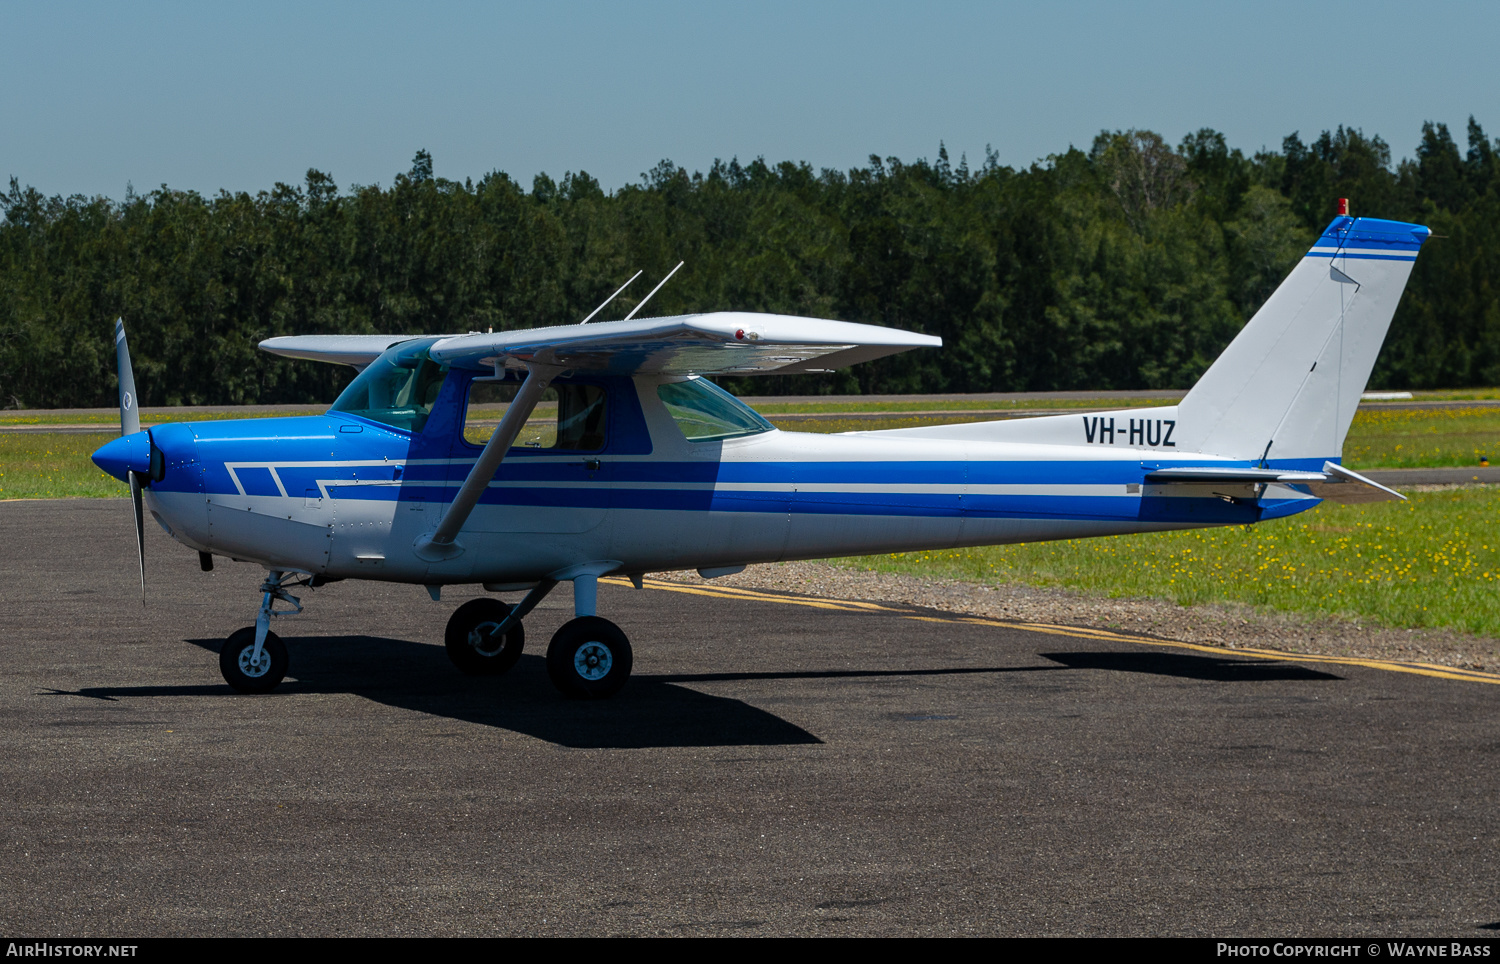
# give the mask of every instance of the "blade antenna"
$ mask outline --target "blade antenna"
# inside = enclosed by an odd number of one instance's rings
[[[681,261],[668,274],[623,320],[629,321],[667,282],[683,265],[685,261]]]
[[[583,320],[578,324],[586,324],[591,320],[642,274],[644,270],[640,270],[611,295]]]

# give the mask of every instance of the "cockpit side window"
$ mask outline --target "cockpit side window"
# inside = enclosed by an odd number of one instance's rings
[[[592,452],[602,450],[606,445],[607,412],[607,392],[602,386],[588,384],[555,383],[545,391],[513,444],[512,449]],[[520,382],[475,381],[471,384],[464,425],[464,440],[471,445],[481,446],[487,443],[519,391]]]
[[[439,394],[448,370],[428,357],[428,348],[437,339],[427,339],[396,346],[379,357],[354,379],[329,410],[354,415],[417,434],[422,431]]]
[[[681,381],[663,383],[657,387],[658,396],[685,437],[691,441],[720,440],[772,431],[774,426],[726,391],[703,378],[695,377]]]

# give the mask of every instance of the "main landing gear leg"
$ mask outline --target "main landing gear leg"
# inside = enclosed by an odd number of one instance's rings
[[[296,614],[302,611],[301,601],[286,590],[296,584],[294,576],[289,580],[284,572],[272,570],[260,588],[263,594],[263,601],[254,626],[241,629],[230,635],[220,653],[220,672],[231,687],[243,693],[263,693],[275,689],[288,671],[289,657],[285,646],[277,635],[268,630],[271,616]],[[292,609],[275,610],[277,599],[289,603]]]
[[[547,669],[554,684],[566,697],[578,699],[606,699],[618,692],[628,679],[634,661],[631,646],[624,632],[612,622],[595,615],[597,600],[597,574],[580,574],[574,578],[575,618],[562,626],[551,639],[547,655]]]

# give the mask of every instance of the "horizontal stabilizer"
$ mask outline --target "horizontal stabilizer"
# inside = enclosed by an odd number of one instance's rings
[[[1325,462],[1323,469],[1327,477],[1324,481],[1308,484],[1308,490],[1314,495],[1322,499],[1347,504],[1400,500],[1405,502],[1405,496],[1357,473],[1333,462]]]
[[[1404,496],[1330,460],[1317,472],[1261,468],[1179,467],[1153,470],[1144,479],[1153,484],[1243,484],[1276,483],[1302,486],[1312,495],[1320,499],[1347,504],[1405,500]]]
[[[1275,483],[1300,484],[1325,481],[1328,477],[1320,472],[1253,468],[1180,467],[1155,470],[1146,475],[1146,482],[1162,484],[1181,483]]]

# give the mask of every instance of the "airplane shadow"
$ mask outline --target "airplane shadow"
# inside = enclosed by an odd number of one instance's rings
[[[915,669],[706,673],[696,674],[637,674],[612,700],[596,702],[565,700],[551,686],[542,656],[525,654],[510,673],[497,677],[466,677],[455,670],[441,647],[390,638],[356,635],[308,638],[284,637],[291,651],[293,676],[264,698],[306,693],[351,694],[397,708],[525,734],[565,747],[606,749],[817,744],[824,742],[802,728],[741,700],[701,693],[680,684],[733,681],[872,678],[1051,672],[1073,669],[1104,669],[1219,682],[1336,680],[1340,677],[1294,665],[1167,653],[1099,652],[1040,654],[1057,665],[962,667]],[[52,690],[48,695],[70,695],[107,701],[143,697],[237,697],[225,683],[173,686],[85,687],[75,691]],[[217,654],[221,639],[189,639],[190,643]]]
[[[464,676],[455,669],[441,647],[392,638],[356,635],[307,638],[283,637],[291,655],[291,675],[271,694],[250,699],[274,699],[281,695],[347,693],[401,709],[529,735],[565,747],[606,749],[817,744],[823,741],[802,728],[743,701],[696,692],[665,678],[637,673],[614,699],[599,702],[566,700],[558,694],[548,678],[543,657],[527,653],[509,673],[495,677]],[[95,687],[56,693],[111,701],[129,697],[194,696],[239,697],[226,684],[173,686]],[[222,639],[188,639],[190,643],[217,654]]]
[[[1105,651],[1089,652],[1043,653],[1039,655],[1073,669],[1103,669],[1207,681],[1230,682],[1343,680],[1342,677],[1297,665],[1253,659],[1242,660],[1174,653]]]

